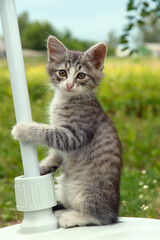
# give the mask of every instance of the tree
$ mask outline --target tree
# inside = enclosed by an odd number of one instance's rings
[[[29,21],[29,17],[27,12],[24,12],[18,16],[18,21],[20,33],[22,36],[23,33],[30,23]]]
[[[121,37],[119,42],[122,44],[123,48],[122,50],[125,50],[131,47],[130,44],[130,40],[131,42],[132,35],[131,35],[133,31],[136,27],[144,26],[147,18],[152,15],[154,15],[154,17],[151,23],[151,26],[155,25],[159,20],[160,16],[160,1],[158,0],[146,0],[142,1],[136,0],[128,0],[127,6],[127,10],[128,14],[127,17],[128,23],[124,29],[124,31]],[[135,49],[131,49],[130,54],[137,52],[138,49],[134,48]]]
[[[19,14],[18,21],[21,38],[23,48],[39,50],[44,50],[46,45],[45,40],[49,34],[53,34],[56,36],[58,35],[56,31],[52,26],[51,24],[47,22],[42,22],[42,23],[35,21],[37,22],[30,22],[28,13],[26,12],[25,12],[20,15]]]
[[[141,34],[143,38],[143,42],[149,42],[160,43],[160,20],[159,18],[156,22],[155,19],[156,18],[154,13],[150,15],[151,16],[146,17],[146,19],[145,23],[141,26],[139,26],[140,31],[140,35]],[[153,21],[155,21],[155,22],[153,25]]]
[[[71,32],[67,29],[62,33],[61,33],[57,30],[48,22],[47,21],[43,22],[33,21],[35,22],[30,22],[29,17],[27,12],[23,12],[18,18],[18,21],[20,30],[22,45],[22,47],[27,49],[42,50],[46,50],[46,41],[49,35],[53,35],[56,37],[66,45],[69,49],[73,49],[77,50],[84,51],[88,48],[93,44],[95,44],[92,42],[83,40],[79,40],[73,37]]]
[[[51,24],[47,22],[41,22],[43,23],[37,22],[32,22],[34,23],[30,23],[22,33],[21,39],[22,41],[22,45],[24,48],[38,50],[45,50],[46,48],[46,40],[48,36],[49,35],[51,34],[57,37],[59,37],[59,35],[56,30],[54,30]]]
[[[74,37],[73,36],[70,30],[68,29],[66,29],[62,35],[61,33],[60,39],[68,49],[75,50],[84,51],[88,49],[91,45],[95,44],[95,43],[90,41],[84,40],[80,40]]]
[[[49,35],[51,34],[57,37],[59,37],[59,34],[48,21],[42,22],[34,21],[36,22],[30,22],[28,13],[26,12],[25,12],[18,16],[18,21],[20,32],[22,44],[22,47],[28,49],[41,50],[45,50],[46,48],[46,40],[48,36]]]

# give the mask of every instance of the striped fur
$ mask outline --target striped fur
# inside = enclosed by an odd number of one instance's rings
[[[103,76],[102,70],[103,66],[105,45],[101,43],[94,46],[85,53],[72,51],[67,50],[63,44],[53,37],[50,37],[48,41],[48,52],[49,56],[48,71],[52,85],[56,91],[50,107],[50,125],[34,123],[21,123],[14,127],[12,133],[15,138],[24,141],[29,141],[37,144],[46,145],[51,148],[49,156],[40,163],[41,174],[45,174],[54,171],[61,166],[62,170],[61,176],[57,178],[57,198],[66,209],[57,211],[56,214],[59,219],[59,225],[66,228],[69,227],[85,225],[101,225],[115,223],[117,219],[119,204],[119,189],[121,166],[121,145],[115,129],[112,122],[108,116],[103,112],[101,107],[95,98],[94,91]],[[59,76],[58,71],[61,69],[65,69],[67,73],[66,78]],[[85,79],[77,79],[76,76],[80,71],[86,74]],[[67,82],[72,82],[73,86],[69,92],[66,86]]]

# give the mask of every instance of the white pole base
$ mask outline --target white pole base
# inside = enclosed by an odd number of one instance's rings
[[[0,229],[0,239],[7,240],[45,240],[43,239],[52,240],[108,240],[160,240],[160,220],[151,219],[137,218],[120,218],[121,223],[113,224],[114,225],[101,226],[79,227],[67,229],[61,228],[51,231],[33,234],[23,234],[20,230],[20,224],[15,225],[7,227]]]
[[[57,223],[57,219],[54,215],[51,208],[42,210],[30,212],[24,212],[24,218],[20,226],[19,232],[22,234],[30,234],[46,232],[51,231],[57,229],[58,225]]]
[[[41,210],[43,209],[50,208],[56,205],[54,186],[53,181],[52,174],[46,174],[46,175],[34,177],[27,177],[27,178],[23,176],[17,177],[15,179],[15,188],[16,202],[16,206],[18,211],[26,211],[24,212]]]
[[[20,231],[23,233],[34,233],[48,231],[55,229],[57,229],[57,220],[54,215],[52,211],[52,207],[56,205],[55,196],[54,186],[53,181],[52,174],[47,174],[47,175],[35,177],[30,177],[24,178],[26,177],[22,176],[15,178],[15,186],[16,202],[16,206],[18,211],[24,211],[24,218],[20,226]]]

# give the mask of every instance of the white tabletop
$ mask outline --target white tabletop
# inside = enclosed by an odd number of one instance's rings
[[[3,240],[42,240],[40,239],[47,240],[73,240],[71,239],[78,240],[160,240],[160,220],[151,219],[137,218],[120,218],[120,223],[104,226],[79,227],[67,229],[61,228],[48,232],[39,233],[31,234],[22,234],[20,231],[20,224],[15,225],[3,228],[0,229],[0,239]]]

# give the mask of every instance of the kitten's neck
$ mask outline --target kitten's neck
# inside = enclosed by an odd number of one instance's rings
[[[56,105],[59,104],[65,104],[70,98],[71,97],[65,94],[60,90],[58,88],[56,89],[55,89],[53,101],[55,105],[56,103]]]

